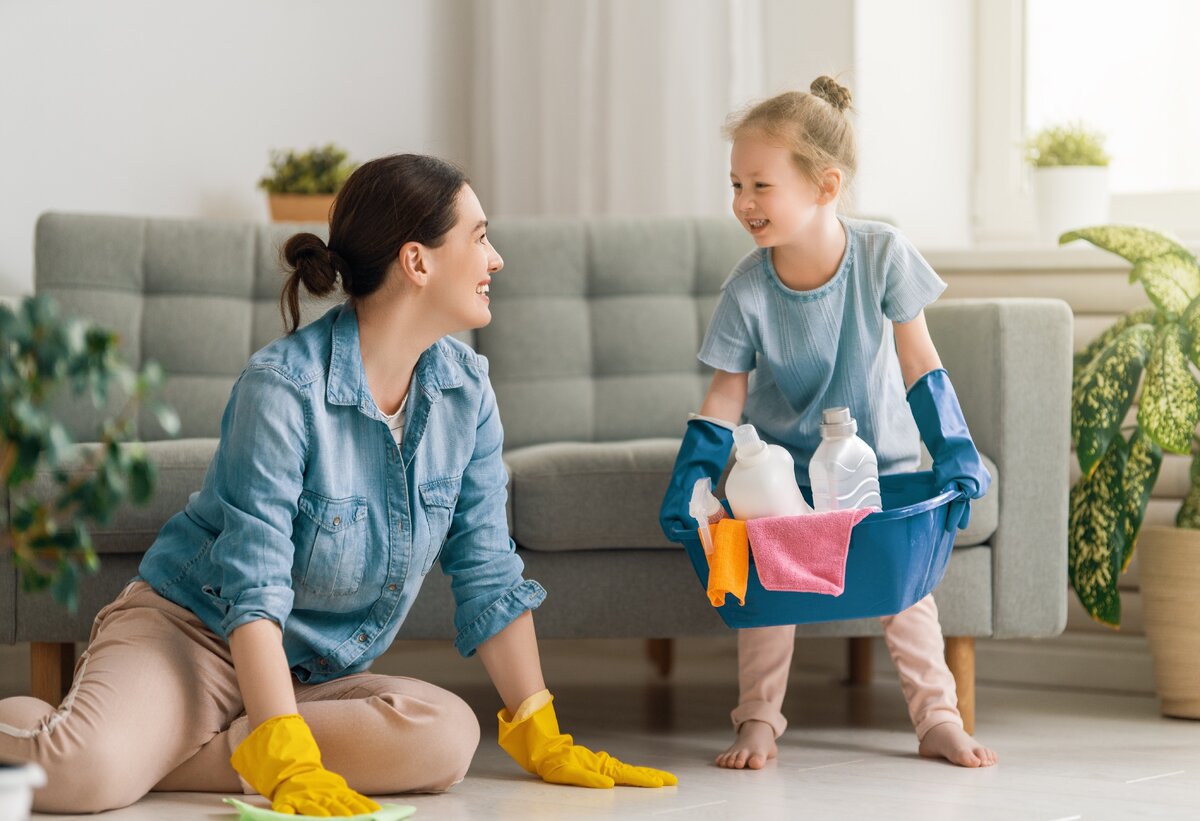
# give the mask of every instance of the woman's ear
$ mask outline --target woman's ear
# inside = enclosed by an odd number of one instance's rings
[[[842,170],[835,168],[829,168],[822,175],[819,186],[818,204],[823,205],[836,201],[841,192],[843,181]]]
[[[423,287],[428,281],[428,269],[430,260],[423,245],[417,242],[409,242],[402,246],[399,252],[397,261],[402,275],[405,280],[419,287]]]

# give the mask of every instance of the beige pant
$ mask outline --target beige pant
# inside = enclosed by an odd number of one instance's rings
[[[244,787],[228,761],[233,749],[249,733],[228,646],[189,611],[162,598],[143,582],[134,582],[96,616],[88,648],[79,659],[72,688],[58,709],[35,698],[17,697],[0,701],[0,760],[37,762],[47,771],[48,785],[35,794],[34,809],[41,812],[96,812],[130,805],[152,790],[240,793]],[[419,680],[362,673],[319,684],[294,684],[299,712],[310,726],[320,748],[325,767],[344,776],[352,788],[369,795],[445,790],[463,778],[479,742],[480,728],[472,710],[454,694]]]
[[[901,614],[882,618],[885,640],[898,673],[912,722],[920,740],[934,726],[948,722],[963,726],[957,707],[956,685],[944,658],[944,644],[933,596],[929,595]],[[771,726],[777,738],[784,732],[788,723],[781,712],[795,640],[795,626],[739,629],[738,638],[739,680],[739,703],[730,716],[736,729],[749,720],[762,721]]]

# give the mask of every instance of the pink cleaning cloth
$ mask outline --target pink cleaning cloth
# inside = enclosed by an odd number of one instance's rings
[[[874,509],[854,509],[783,517],[760,518],[747,521],[747,532],[758,575],[764,589],[774,591],[821,593],[836,596],[843,592],[851,529]]]

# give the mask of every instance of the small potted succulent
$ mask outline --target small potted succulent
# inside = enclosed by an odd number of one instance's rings
[[[120,357],[116,334],[98,326],[61,316],[54,301],[46,296],[28,297],[14,309],[0,304],[0,478],[5,492],[0,495],[0,541],[10,552],[26,593],[49,590],[56,600],[73,610],[82,574],[97,570],[98,560],[89,535],[89,524],[107,522],[127,497],[140,504],[152,497],[156,473],[143,445],[134,440],[133,425],[138,406],[147,405],[170,436],[179,429],[174,411],[155,397],[164,379],[161,367],[150,361],[138,372]],[[85,400],[90,397],[101,420],[95,442],[75,445],[56,411],[64,402]],[[114,416],[106,413],[111,399],[124,401]],[[40,492],[31,492],[40,475],[42,479]],[[52,480],[50,493],[45,490],[47,476]]]
[[[1071,231],[1060,237],[1063,244],[1080,238],[1133,263],[1129,281],[1142,284],[1152,304],[1126,314],[1075,356],[1072,396],[1072,437],[1082,475],[1071,491],[1068,548],[1070,581],[1082,604],[1096,621],[1117,628],[1121,619],[1118,577],[1129,565],[1137,547],[1146,629],[1154,660],[1156,682],[1164,715],[1200,718],[1200,610],[1195,603],[1200,600],[1200,461],[1193,457],[1200,420],[1200,386],[1194,374],[1200,363],[1200,261],[1174,237],[1146,228],[1108,225]],[[1165,452],[1191,457],[1190,486],[1173,527],[1141,525]],[[1126,421],[1140,387],[1136,418]]]
[[[1027,143],[1026,159],[1033,168],[1033,181],[1039,234],[1043,240],[1052,242],[1064,232],[1079,225],[1099,225],[1108,221],[1108,164],[1110,159],[1104,147],[1104,136],[1077,123],[1045,127]]]
[[[330,144],[299,153],[292,150],[271,152],[270,172],[259,180],[258,186],[267,192],[271,217],[273,221],[322,222],[327,221],[334,197],[356,166],[348,161],[348,154],[336,145]]]

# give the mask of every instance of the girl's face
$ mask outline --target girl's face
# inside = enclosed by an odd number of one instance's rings
[[[817,185],[797,167],[787,148],[755,135],[746,135],[735,139],[731,152],[731,179],[733,190],[732,211],[760,247],[772,247],[796,242],[810,232],[821,208],[830,201]]]
[[[430,310],[444,315],[447,321],[455,330],[480,328],[491,322],[488,291],[492,276],[503,267],[503,260],[490,243],[486,233],[487,219],[477,197],[471,187],[464,185],[457,197],[457,220],[438,247],[425,249],[432,267],[424,295]]]

